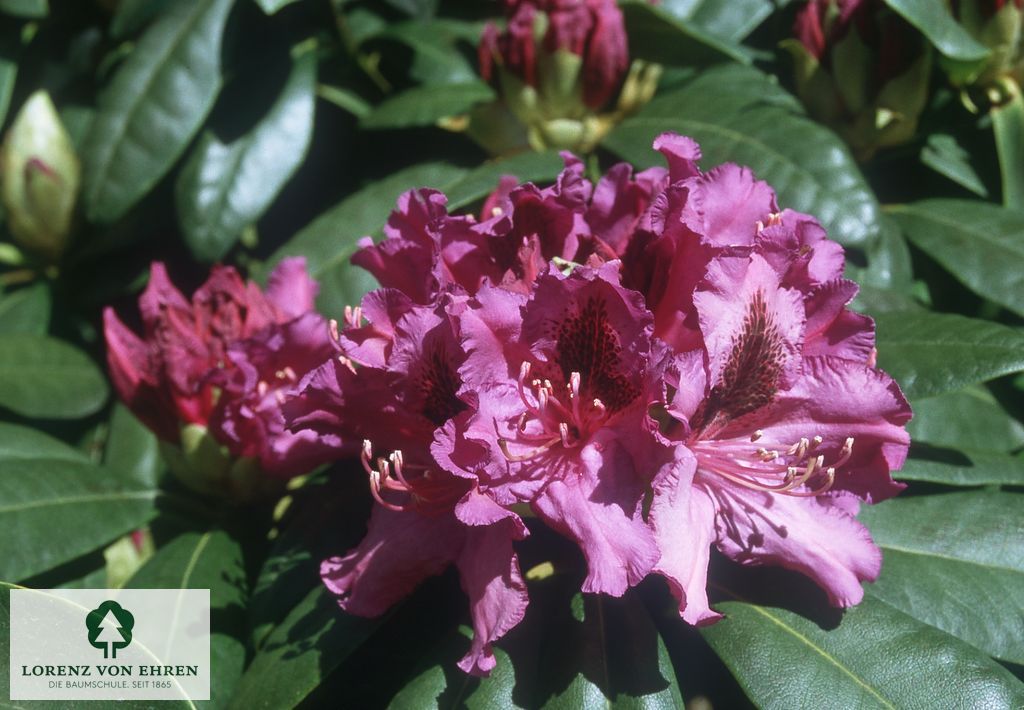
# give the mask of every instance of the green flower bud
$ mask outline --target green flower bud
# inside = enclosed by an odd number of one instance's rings
[[[37,91],[26,102],[17,115],[0,148],[0,192],[6,211],[10,232],[21,245],[50,261],[56,261],[64,251],[72,230],[74,211],[80,185],[81,167],[70,137],[61,122],[54,105],[45,91]]]
[[[217,442],[203,425],[189,424],[182,427],[179,447],[161,440],[161,452],[171,471],[184,485],[200,493],[224,499],[240,504],[250,503],[274,497],[283,491],[284,483],[262,471],[257,460],[250,457],[233,457],[224,446]]]

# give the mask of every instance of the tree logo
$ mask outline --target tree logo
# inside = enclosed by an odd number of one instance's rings
[[[126,647],[132,642],[132,630],[134,626],[134,615],[114,601],[105,601],[87,615],[86,620],[86,626],[88,630],[88,641],[93,647],[104,650],[104,658],[116,658],[116,651]]]

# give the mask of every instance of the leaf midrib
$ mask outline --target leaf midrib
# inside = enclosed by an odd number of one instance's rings
[[[178,50],[185,39],[216,0],[200,0],[193,5],[193,14],[181,24],[164,52],[159,55],[158,61],[153,64],[153,70],[146,79],[142,89],[132,94],[128,107],[121,120],[116,123],[114,138],[106,143],[111,147],[106,151],[90,193],[91,201],[95,200],[106,180],[113,161],[127,134],[128,128],[144,100],[148,95],[158,76],[162,74],[168,59]]]
[[[113,502],[133,500],[143,500],[149,498],[155,498],[158,492],[154,490],[150,490],[125,493],[90,494],[32,501],[26,503],[4,506],[0,506],[0,514],[23,512],[31,509],[95,502]]]
[[[886,707],[892,710],[898,710],[895,706],[863,679],[822,648],[795,629],[788,625],[780,619],[774,616],[758,605],[750,604],[749,608],[762,615],[806,645],[848,676],[856,683],[878,700]]]
[[[952,556],[938,552],[904,547],[888,543],[876,542],[879,547],[890,550],[910,555],[916,555],[936,558],[958,563],[980,567],[986,569],[997,570],[1014,574],[1024,576],[1024,570],[1004,566],[996,564]]]

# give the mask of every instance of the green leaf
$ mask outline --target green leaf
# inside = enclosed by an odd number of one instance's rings
[[[49,5],[48,0],[0,0],[0,13],[11,15],[22,18],[29,19],[42,19],[48,16],[49,12]]]
[[[923,34],[942,54],[951,59],[970,62],[980,60],[989,56],[989,50],[973,38],[953,17],[947,4],[933,0],[885,0],[886,4],[903,17]]]
[[[1015,708],[1024,703],[1024,686],[1004,668],[968,644],[915,619],[871,596],[845,613],[837,628],[825,630],[814,622],[787,610],[731,601],[716,606],[727,618],[699,630],[757,706],[771,708],[881,708],[986,707]]]
[[[516,678],[513,663],[505,651],[496,647],[492,648],[498,664],[487,678],[470,677],[455,666],[456,662],[466,651],[472,636],[472,630],[463,626],[445,638],[428,658],[426,668],[401,689],[389,703],[389,708],[396,710],[431,707],[480,709],[499,708],[519,708],[521,704],[515,702]]]
[[[773,12],[774,7],[770,0],[736,0],[724,3],[713,0],[663,0],[659,5],[665,12],[680,20],[689,22],[703,29],[710,34],[732,43],[739,43]]]
[[[173,0],[119,0],[110,23],[109,32],[112,37],[122,39],[134,34],[147,25],[165,9]]]
[[[269,207],[306,157],[313,131],[316,76],[316,56],[312,51],[296,60],[281,94],[266,116],[248,133],[229,144],[222,143],[212,131],[205,132],[185,164],[176,186],[177,211],[187,245],[198,260],[209,262],[221,260],[234,244],[243,229],[255,223]]]
[[[643,0],[627,0],[620,5],[625,19],[631,57],[670,66],[675,65],[702,67],[729,61],[750,62],[749,54],[739,45],[716,36],[688,18],[682,19],[667,10]]]
[[[17,76],[18,65],[14,56],[8,56],[8,45],[14,43],[5,35],[0,41],[0,47],[4,51],[0,55],[0,126],[3,126],[10,103]]]
[[[449,199],[448,210],[452,211],[464,209],[475,203],[483,200],[496,189],[501,178],[506,175],[515,176],[519,182],[552,183],[563,168],[563,160],[553,152],[538,153],[534,152],[526,152],[507,158],[489,161],[470,171],[459,179],[450,183],[445,190]]]
[[[0,470],[0,527],[5,532],[0,538],[0,578],[20,581],[108,544],[118,537],[145,524],[155,513],[153,504],[157,491],[108,468],[62,458],[47,458],[42,455],[35,458],[13,458],[4,460]]]
[[[408,72],[411,78],[420,83],[431,85],[470,83],[479,80],[475,66],[458,50],[459,43],[465,43],[467,47],[475,45],[479,38],[479,25],[451,20],[435,20],[431,21],[408,21],[391,25],[375,36],[376,39],[389,39],[405,45],[414,52]]]
[[[1018,209],[1024,208],[1024,100],[1018,88],[1014,93],[1011,100],[1000,106],[992,107],[991,114],[1001,177],[1003,204],[1007,207]]]
[[[891,212],[912,243],[937,261],[961,282],[976,293],[1024,316],[1024,245],[1020,238],[1024,230],[1024,214],[979,201],[939,199],[930,199],[910,204],[893,206]]]
[[[114,408],[110,423],[110,428],[105,451],[104,463],[110,468],[121,471],[139,481],[155,487],[165,468],[156,436],[147,428],[122,404],[118,403]]]
[[[893,499],[864,509],[860,517],[885,555],[881,577],[870,589],[871,594],[914,617],[966,641],[997,658],[1024,664],[1024,544],[1024,494],[978,491]]]
[[[409,188],[430,187],[441,189],[465,175],[466,170],[444,163],[428,163],[404,169],[358,191],[322,214],[296,234],[269,259],[266,271],[288,256],[305,256],[310,274],[320,283],[319,310],[329,316],[340,314],[345,305],[357,305],[364,293],[375,287],[375,280],[366,272],[351,265],[348,260],[355,251],[357,239],[379,232],[396,204],[397,197]]]
[[[419,126],[431,126],[441,119],[468,111],[475,104],[493,99],[495,94],[488,85],[480,81],[465,83],[423,86],[407,90],[383,102],[361,120],[362,127],[369,129],[394,129]]]
[[[878,237],[880,216],[878,204],[848,150],[836,135],[798,113],[794,98],[775,85],[769,77],[749,67],[734,65],[708,70],[682,88],[658,96],[639,113],[621,124],[604,142],[605,147],[640,167],[660,162],[650,147],[657,134],[669,130],[695,138],[700,144],[705,169],[730,161],[751,167],[758,178],[767,182],[778,192],[778,204],[815,215],[835,239],[849,246],[863,246]]]
[[[382,622],[385,617],[370,619],[347,615],[340,610],[333,596],[319,584],[288,616],[272,633],[245,672],[228,707],[243,710],[254,707],[294,707],[351,654]]]
[[[575,594],[570,602],[574,624],[557,632],[552,628],[546,644],[542,675],[552,678],[567,675],[573,678],[565,688],[558,688],[544,706],[550,708],[665,708],[682,706],[681,694],[667,650],[652,621],[636,594],[628,594],[620,599],[597,595]]]
[[[1012,418],[986,390],[973,388],[965,391],[948,393],[914,402],[914,417],[907,427],[913,441],[951,448],[983,450],[1006,453],[1024,445],[1024,425]]]
[[[34,459],[43,458],[49,460],[69,461],[79,463],[89,463],[90,459],[81,451],[36,429],[8,423],[0,422],[0,463],[18,459]]]
[[[46,283],[38,283],[31,286],[0,297],[0,335],[17,334],[45,335],[49,327],[51,303],[50,289]]]
[[[245,646],[242,640],[245,625],[246,575],[242,545],[224,530],[213,530],[206,532],[189,532],[178,536],[155,553],[124,586],[139,589],[210,589],[211,620],[210,657],[212,674],[210,700],[197,702],[197,707],[219,708],[225,706],[243,670],[245,659]]]
[[[81,351],[62,341],[44,336],[16,334],[12,335],[0,335],[0,405],[23,416],[37,418],[71,419],[87,416],[102,407],[108,397],[108,386],[102,373],[93,361]]]
[[[956,390],[1001,376],[1024,370],[1024,332],[992,322],[949,314],[914,311],[879,314],[876,318],[878,358],[879,366],[895,378],[907,396],[912,400]]]
[[[225,21],[234,0],[178,0],[148,28],[136,47],[98,98],[98,111],[86,143],[84,200],[90,221],[111,222],[121,217],[159,181],[181,154],[211,109],[221,85],[221,43]]]
[[[284,7],[299,0],[255,0],[265,14],[270,15],[274,14]]]
[[[965,451],[914,445],[911,449],[911,457],[907,459],[900,471],[894,473],[895,479],[903,481],[924,481],[954,486],[1011,485],[1024,487],[1024,458],[985,451]]]
[[[988,197],[988,192],[981,179],[971,162],[971,154],[958,143],[956,137],[949,134],[933,133],[928,136],[926,144],[921,151],[921,161],[927,166],[967,189],[983,198]]]

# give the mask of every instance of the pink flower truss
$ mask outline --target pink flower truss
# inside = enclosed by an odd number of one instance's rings
[[[505,179],[485,203],[481,219],[448,215],[443,194],[423,189],[404,194],[378,246],[367,240],[353,261],[371,270],[385,286],[367,296],[334,337],[340,353],[309,375],[285,408],[291,429],[315,433],[322,447],[339,457],[353,440],[364,440],[362,458],[377,502],[366,540],[346,555],[325,561],[322,576],[343,607],[356,614],[379,615],[427,576],[456,563],[473,611],[475,640],[462,665],[468,672],[485,673],[494,665],[490,645],[523,617],[528,600],[511,542],[528,534],[516,511],[526,510],[579,545],[588,566],[583,591],[620,595],[652,572],[667,578],[685,621],[704,624],[719,617],[709,606],[705,579],[711,545],[742,564],[778,564],[815,579],[837,607],[861,600],[861,582],[878,576],[881,554],[855,517],[860,501],[873,503],[900,492],[890,476],[907,455],[909,407],[893,380],[875,367],[873,322],[847,309],[858,288],[842,277],[845,256],[812,217],[778,207],[774,192],[745,168],[729,164],[702,173],[698,146],[688,138],[664,133],[654,143],[669,165],[634,175],[627,165],[614,166],[594,187],[572,155],[556,184],[546,189]]]
[[[126,326],[109,307],[103,315],[110,373],[122,401],[163,440],[177,444],[182,424],[205,425],[234,455],[258,458],[264,471],[284,475],[305,473],[318,463],[307,456],[313,435],[286,431],[280,403],[304,373],[323,362],[332,353],[326,322],[312,311],[317,286],[306,274],[304,259],[286,259],[273,271],[265,293],[252,282],[245,283],[233,268],[217,266],[189,301],[170,281],[163,263],[153,263],[149,284],[139,301],[144,330],[142,339]]]

